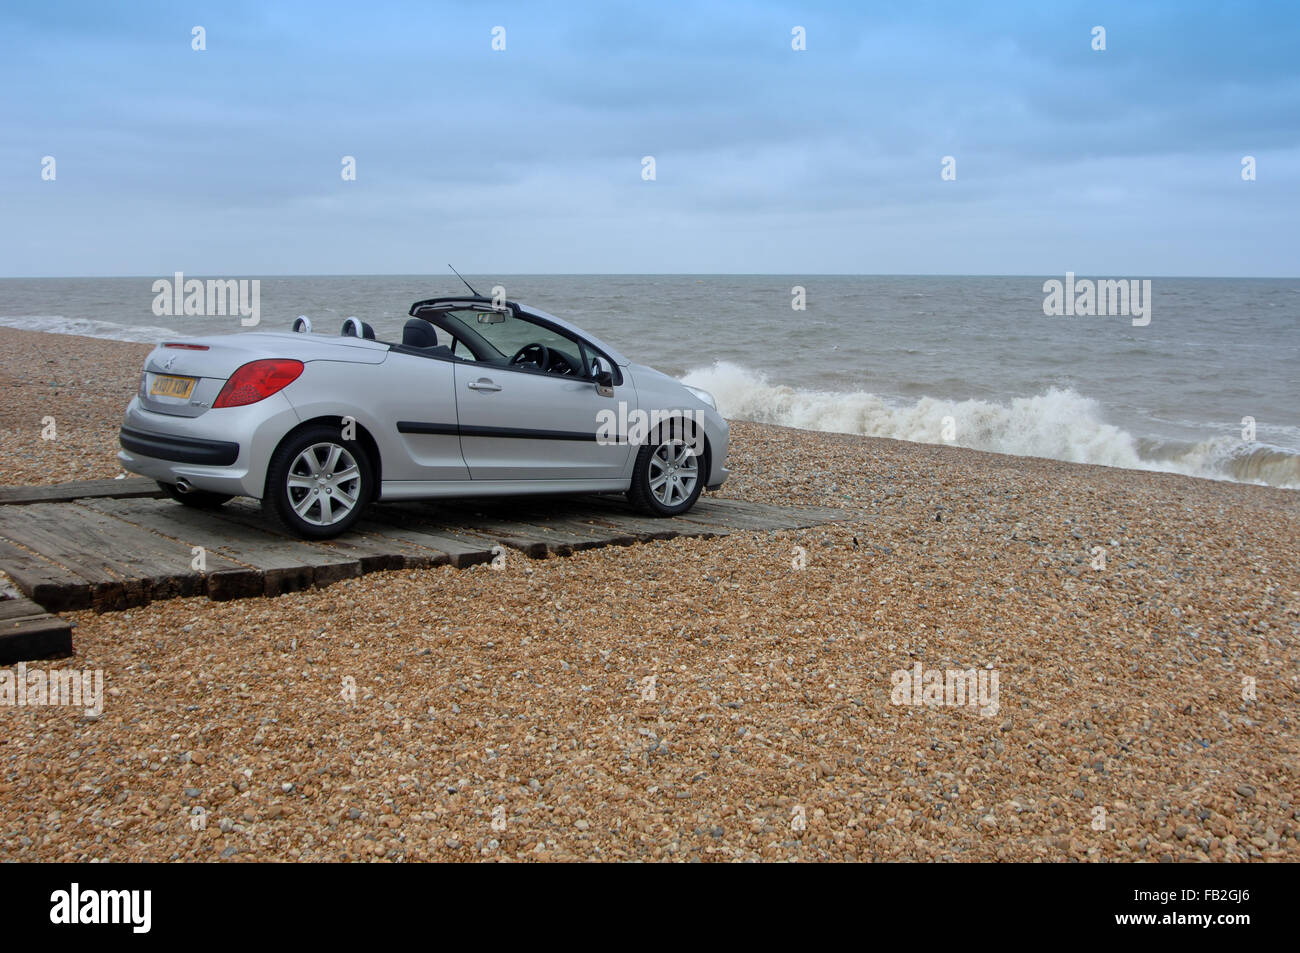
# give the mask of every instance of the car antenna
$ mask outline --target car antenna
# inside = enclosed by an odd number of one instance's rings
[[[459,279],[463,282],[475,297],[481,297],[477,291],[470,285],[468,281],[461,276],[454,267],[448,264],[448,266]]]

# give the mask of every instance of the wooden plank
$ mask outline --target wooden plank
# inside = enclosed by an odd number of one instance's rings
[[[259,513],[253,519],[237,519],[238,511],[227,512],[225,508],[219,511],[197,511],[192,514],[198,532],[208,532],[212,544],[208,547],[259,571],[263,579],[263,595],[272,596],[328,585],[361,574],[360,560],[354,552],[331,551],[315,543],[288,537],[269,529]]]
[[[621,498],[609,497],[589,497],[588,504],[589,518],[598,520],[614,527],[624,527],[631,531],[645,533],[648,539],[671,539],[683,536],[706,539],[726,535],[735,530],[736,526],[713,523],[687,522],[682,517],[658,518],[642,514]]]
[[[591,495],[582,498],[590,508],[605,514],[616,514],[619,520],[646,520],[671,524],[674,520],[692,519],[698,522],[727,526],[737,529],[747,528],[758,531],[804,528],[846,518],[845,512],[835,508],[805,506],[789,507],[702,496],[694,507],[684,515],[660,520],[640,514],[623,497],[610,495]]]
[[[85,579],[5,539],[0,539],[0,567],[26,596],[47,610],[56,611],[87,609],[91,607],[91,586]]]
[[[383,504],[371,505],[366,511],[366,517],[357,524],[361,531],[400,539],[446,553],[451,564],[459,568],[492,561],[494,547],[499,541],[476,533],[464,532],[434,522],[429,512],[418,504]]]
[[[69,656],[73,654],[71,627],[67,621],[53,615],[42,615],[0,622],[0,665],[9,665],[19,662],[51,657]]]
[[[147,600],[143,581],[139,576],[141,565],[118,555],[122,551],[120,541],[106,540],[78,525],[63,510],[73,505],[66,504],[33,504],[15,507],[0,507],[0,535],[19,542],[84,580],[90,587],[92,607],[115,608],[125,604],[142,604]]]
[[[214,601],[228,601],[234,599],[258,597],[264,595],[266,586],[264,575],[260,570],[247,568],[215,572],[208,575],[206,581],[206,591],[209,598]]]
[[[514,498],[447,502],[417,501],[372,505],[354,529],[336,540],[311,542],[293,538],[267,522],[258,504],[239,500],[213,512],[188,508],[173,501],[105,496],[78,497],[78,502],[0,506],[0,564],[24,593],[45,608],[111,608],[206,591],[213,600],[268,595],[328,584],[366,572],[450,563],[459,567],[491,561],[499,544],[536,556],[682,536],[701,537],[808,527],[844,517],[843,511],[822,507],[781,507],[722,499],[705,499],[682,518],[657,519],[635,512],[621,496]],[[25,608],[0,604],[0,622],[10,619],[32,622]],[[192,546],[206,548],[206,574],[191,569]]]
[[[32,600],[24,597],[0,600],[0,622],[8,620],[46,614],[45,610]]]
[[[242,520],[230,518],[238,513],[237,503],[218,510],[197,510],[169,501],[102,499],[84,502],[86,506],[183,541],[190,545],[201,545],[211,554],[223,556],[246,568],[260,571],[263,581],[263,594],[269,596],[320,586],[360,575],[360,563],[354,554],[331,552],[306,541],[291,539],[262,528],[265,524],[257,510],[253,519]]]
[[[330,540],[315,541],[309,544],[318,551],[335,555],[341,561],[354,559],[359,562],[362,574],[377,571],[423,568],[433,565],[448,563],[449,559],[446,552],[380,533],[364,532],[360,522],[344,536]],[[222,516],[246,526],[262,529],[275,536],[288,545],[300,545],[302,541],[285,533],[279,526],[268,525],[263,513],[248,506],[228,506],[220,511]]]
[[[184,544],[162,538],[146,530],[72,503],[30,504],[23,507],[0,509],[0,524],[9,535],[17,535],[26,544],[47,553],[89,581],[92,589],[92,608],[103,611],[147,604],[154,599],[195,595],[203,592],[202,577],[190,569],[191,552]],[[85,562],[86,554],[95,554],[99,565]],[[53,544],[61,548],[51,553]]]
[[[687,513],[672,518],[658,518],[642,514],[620,498],[606,497],[590,497],[584,521],[595,522],[649,539],[668,539],[684,536],[695,538],[712,538],[740,531],[757,532],[799,528],[822,523],[822,514],[791,516],[791,508],[749,504],[739,507],[731,505],[731,501],[702,500]],[[841,515],[839,511],[829,511],[833,516]]]
[[[343,553],[354,554],[359,561],[362,573],[422,568],[449,562],[447,554],[403,540],[384,535],[362,532],[357,524],[344,538],[318,542],[322,548]]]
[[[498,545],[504,545],[522,552],[532,558],[543,558],[555,547],[566,547],[565,552],[573,552],[572,544],[588,542],[587,538],[559,532],[516,520],[496,519],[487,516],[466,514],[457,517],[457,532],[462,527],[467,528]]]
[[[790,507],[726,499],[711,499],[700,503],[688,515],[698,513],[706,517],[715,512],[734,514],[762,521],[774,529],[789,529],[804,528],[844,519],[848,516],[843,510],[825,507],[802,506]]]
[[[791,528],[785,525],[775,524],[773,520],[757,515],[744,514],[733,510],[721,508],[709,508],[704,510],[694,509],[672,519],[688,524],[693,524],[715,529],[719,527],[729,528],[735,531],[760,532],[767,532]]]
[[[245,568],[219,554],[204,552],[204,571],[191,568],[195,557],[191,544],[173,537],[160,535],[144,527],[105,513],[84,501],[67,505],[69,517],[83,534],[92,534],[116,543],[129,553],[133,563],[138,564],[146,586],[145,601],[201,595],[206,593],[205,575],[212,573],[238,571]],[[97,605],[101,610],[111,607]]]
[[[206,593],[212,600],[223,600],[260,596],[266,593],[265,573],[205,545],[204,572],[192,569],[193,546],[204,544],[191,542],[202,534],[198,531],[187,534],[179,524],[185,521],[170,519],[168,515],[187,510],[181,505],[168,501],[150,504],[139,510],[115,506],[111,500],[83,500],[77,505],[98,519],[114,520],[131,526],[155,541],[150,544],[156,561],[162,561],[164,571],[154,578],[150,594],[151,600]],[[179,574],[170,572],[175,567],[175,554],[179,554],[181,562]],[[202,520],[203,512],[195,512],[194,516]]]
[[[0,486],[0,504],[21,505],[46,502],[66,502],[78,499],[100,497],[125,498],[160,497],[164,495],[155,481],[143,478],[125,478],[121,479],[78,481],[36,486]]]
[[[443,504],[424,502],[406,504],[426,519],[451,520],[535,557],[544,556],[548,551],[567,556],[575,551],[609,545],[628,545],[649,539],[669,539],[682,534],[684,528],[703,536],[693,527],[673,526],[672,521],[623,516],[630,511],[621,501],[610,502],[599,497],[526,499],[514,497],[482,505],[482,501],[474,501],[473,507],[452,512]],[[597,506],[604,519],[593,519],[593,500],[602,500]]]
[[[613,509],[597,509],[592,508],[584,518],[593,524],[606,526],[636,535],[644,541],[673,539],[683,535],[686,530],[692,535],[696,532],[694,527],[687,527],[670,519],[659,519]]]
[[[87,552],[77,538],[75,528],[65,525],[60,529],[57,522],[46,519],[45,508],[60,504],[33,504],[25,506],[0,508],[0,535],[40,553],[42,557],[63,567],[91,583],[106,579],[117,578],[114,572],[116,564],[103,553]]]
[[[495,550],[497,546],[514,549],[531,558],[540,559],[546,557],[549,551],[548,544],[545,540],[519,536],[502,536],[494,541],[492,554],[495,558]]]
[[[659,519],[642,515],[623,499],[616,497],[595,496],[587,498],[589,509],[601,513],[600,519],[611,523],[654,532],[654,538],[673,538],[679,536],[710,538],[739,531],[758,532],[803,528],[842,516],[842,511],[819,508],[806,508],[813,511],[805,515],[802,508],[782,507],[703,498],[687,513],[675,517]],[[655,526],[670,527],[656,532]]]
[[[532,558],[545,558],[554,543],[559,546],[585,541],[579,537],[560,537],[553,534],[550,540],[537,528],[545,518],[547,510],[535,506],[515,508],[496,501],[474,501],[464,506],[452,507],[431,501],[408,503],[408,508],[421,522],[422,527],[426,525],[441,535],[471,534],[489,542],[489,552],[498,545],[506,546],[517,550]],[[535,516],[531,523],[518,518],[521,510]]]
[[[561,519],[557,518],[547,523],[520,522],[515,524],[517,533],[526,538],[543,541],[549,551],[566,556],[578,551],[615,545],[626,546],[642,541],[642,537],[618,527],[583,522],[577,519]]]
[[[388,542],[411,547],[414,555],[428,554],[431,561],[429,565],[450,565],[461,567],[489,561],[492,557],[490,545],[481,539],[471,543],[463,538],[444,537],[423,530],[388,522],[371,507],[366,512],[366,517],[354,525],[354,530],[378,545]]]

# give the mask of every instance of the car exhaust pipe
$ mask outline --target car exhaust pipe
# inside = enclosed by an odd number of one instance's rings
[[[183,494],[189,493],[193,488],[187,479],[183,478],[179,478],[175,484],[177,491]]]

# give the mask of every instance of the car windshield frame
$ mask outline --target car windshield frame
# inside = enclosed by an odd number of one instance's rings
[[[565,323],[536,315],[510,302],[503,308],[471,299],[449,299],[444,301],[419,303],[411,308],[412,316],[425,320],[451,336],[473,354],[473,360],[457,356],[452,359],[472,363],[484,363],[510,370],[551,374],[525,365],[511,365],[509,356],[476,329],[477,322],[464,321],[459,315],[474,313],[500,313],[569,342],[573,349],[572,355],[582,363],[576,375],[550,375],[590,381],[592,377],[592,362],[595,357],[603,358],[610,371],[615,385],[623,384],[623,375],[618,360],[604,348],[598,346],[575,328],[567,327]]]

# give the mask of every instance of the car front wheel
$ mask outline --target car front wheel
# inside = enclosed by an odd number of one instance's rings
[[[296,535],[310,539],[327,539],[343,534],[358,520],[365,505],[373,495],[372,468],[364,448],[354,441],[344,440],[337,429],[322,425],[308,428],[290,437],[277,448],[270,461],[262,508]]]
[[[650,515],[666,517],[679,515],[691,509],[699,498],[704,486],[704,454],[696,444],[680,435],[672,434],[659,436],[641,448],[635,461],[632,483],[628,493],[629,500],[638,509]]]

